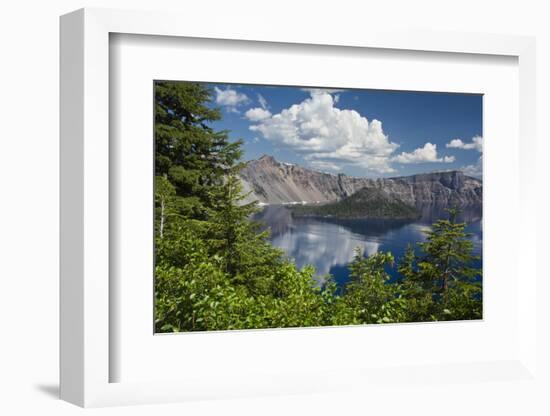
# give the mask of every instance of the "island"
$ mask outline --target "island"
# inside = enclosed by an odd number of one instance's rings
[[[374,219],[398,219],[402,220],[407,219],[413,220],[419,218],[420,214],[414,206],[406,203],[381,189],[377,188],[362,188],[353,194],[338,201],[322,204],[308,204],[298,205],[291,207],[292,215],[296,217],[319,217],[328,218],[351,219],[367,218]]]

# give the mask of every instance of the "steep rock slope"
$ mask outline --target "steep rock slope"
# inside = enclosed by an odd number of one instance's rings
[[[336,201],[351,195],[363,188],[377,188],[398,199],[408,204],[450,204],[461,205],[480,204],[482,200],[482,181],[465,175],[460,171],[435,172],[402,177],[373,179],[353,177],[342,174],[333,174],[315,171],[296,165],[279,162],[272,157],[265,155],[258,159],[250,161],[241,172],[241,176],[244,190],[252,192],[248,199],[255,200],[268,204],[276,204],[298,202],[321,202]]]

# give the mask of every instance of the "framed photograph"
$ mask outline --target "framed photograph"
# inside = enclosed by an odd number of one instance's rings
[[[483,319],[482,282],[482,94],[475,94],[339,89],[154,80],[155,181],[155,333],[273,328],[283,328],[472,320]]]
[[[532,257],[536,226],[529,178],[534,168],[535,50],[532,38],[475,34],[346,32],[329,37],[320,29],[307,35],[266,26],[263,32],[250,32],[247,37],[233,35],[229,27],[205,28],[197,22],[181,27],[177,15],[86,9],[61,17],[61,397],[82,407],[350,390],[419,389],[460,382],[497,394],[490,386],[503,382],[536,385],[536,269]]]

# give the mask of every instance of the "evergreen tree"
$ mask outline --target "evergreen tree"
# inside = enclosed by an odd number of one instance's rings
[[[156,81],[155,86],[155,172],[156,176],[166,176],[175,188],[177,196],[182,197],[181,207],[195,218],[205,218],[206,210],[212,203],[208,197],[213,187],[222,185],[225,177],[242,155],[241,141],[229,142],[228,131],[216,131],[211,127],[211,123],[222,118],[219,109],[208,107],[211,100],[211,92],[201,83],[161,81]]]
[[[268,234],[262,235],[258,240],[258,225],[250,220],[251,215],[257,211],[257,202],[244,203],[246,196],[242,192],[241,182],[237,174],[241,166],[237,165],[228,171],[223,185],[212,190],[209,197],[212,202],[209,214],[209,227],[210,231],[209,238],[213,248],[224,260],[225,272],[231,276],[236,277],[243,272],[243,265],[261,261],[259,257],[245,258],[249,254],[249,247],[259,243]]]
[[[448,209],[450,218],[436,221],[433,225],[433,229],[428,233],[426,242],[418,243],[423,253],[416,259],[417,269],[407,277],[417,282],[432,295],[433,302],[430,319],[472,319],[481,318],[481,270],[472,266],[479,258],[473,255],[473,244],[469,238],[470,234],[465,232],[465,223],[456,222],[458,211],[455,207]]]
[[[418,259],[415,253],[413,246],[409,244],[397,268],[401,278],[398,283],[400,285],[399,289],[401,297],[406,300],[407,310],[407,320],[413,322],[425,321],[436,319],[432,316],[434,303],[433,290],[433,282],[430,275],[419,273],[417,265]]]

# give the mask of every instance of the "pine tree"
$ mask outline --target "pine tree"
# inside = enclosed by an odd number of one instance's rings
[[[195,218],[205,218],[206,212],[212,202],[209,198],[213,187],[222,186],[225,177],[242,155],[241,141],[230,142],[227,131],[216,131],[211,127],[211,123],[222,118],[219,109],[211,108],[211,91],[200,83],[161,81],[156,81],[155,86],[155,176],[165,176],[175,188],[177,196],[183,199],[180,204],[187,214]]]
[[[223,185],[212,190],[209,198],[213,202],[209,213],[210,241],[216,251],[224,260],[226,272],[233,277],[239,273],[240,269],[239,265],[243,262],[242,256],[245,254],[241,244],[255,238],[257,227],[250,220],[250,216],[257,211],[257,202],[243,203],[247,195],[243,195],[241,183],[237,173],[240,167],[237,165],[228,171]]]
[[[398,282],[400,297],[406,301],[407,317],[407,321],[414,322],[433,320],[433,307],[434,303],[433,294],[433,283],[431,276],[418,272],[418,268],[417,264],[418,260],[413,246],[409,244],[397,268],[401,278]]]
[[[418,270],[412,274],[413,278],[431,292],[436,307],[432,310],[432,314],[438,319],[473,319],[481,317],[481,270],[473,266],[475,261],[480,259],[473,255],[473,244],[469,238],[470,234],[465,232],[465,223],[456,222],[458,211],[455,207],[448,209],[450,219],[439,220],[433,224],[433,229],[428,233],[426,242],[419,243],[422,253],[416,260]]]

